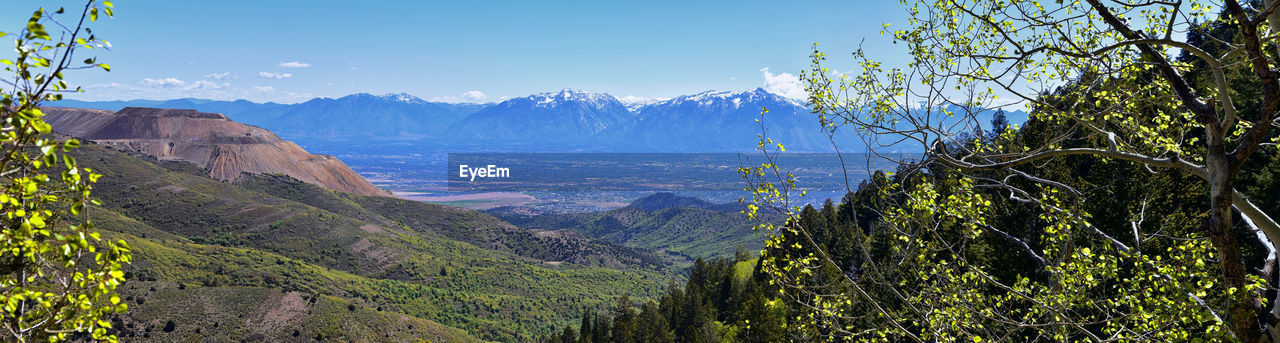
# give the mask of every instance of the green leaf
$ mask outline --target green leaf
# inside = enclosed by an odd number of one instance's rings
[[[64,143],[62,148],[64,152],[68,152],[72,149],[73,149],[77,148],[81,146],[80,142],[76,139],[70,139],[65,142]]]
[[[27,25],[28,37],[30,39],[38,39],[49,40],[50,37],[44,27],[39,21],[43,15],[43,9],[39,9],[33,13],[32,17],[29,20]]]

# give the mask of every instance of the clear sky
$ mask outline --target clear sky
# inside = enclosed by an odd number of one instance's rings
[[[797,92],[795,76],[809,65],[810,44],[819,42],[837,67],[861,40],[870,54],[890,57],[901,49],[879,35],[882,23],[901,23],[905,15],[897,1],[510,1],[233,1],[117,0],[116,17],[94,23],[95,33],[112,43],[111,51],[94,51],[113,71],[78,71],[68,75],[70,83],[86,87],[87,92],[67,97],[88,100],[165,99],[188,97],[293,103],[320,96],[337,97],[353,93],[408,93],[428,100],[484,102],[567,88],[645,98],[665,98],[707,90],[740,90],[765,87],[780,93]],[[35,7],[82,6],[78,1],[7,1],[0,5],[0,31],[17,32]]]

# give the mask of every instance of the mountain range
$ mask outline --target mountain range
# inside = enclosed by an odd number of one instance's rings
[[[624,103],[612,95],[567,89],[531,95],[488,104],[462,104],[431,102],[406,94],[373,95],[364,93],[335,98],[317,98],[297,104],[255,103],[242,100],[228,101],[181,99],[164,101],[144,100],[94,102],[66,100],[51,103],[55,106],[116,110],[131,106],[190,109],[223,114],[234,120],[268,129],[289,140],[337,142],[348,141],[412,141],[448,146],[466,146],[518,152],[544,151],[637,152],[741,152],[755,150],[761,126],[757,121],[763,108],[768,108],[763,127],[775,142],[783,143],[789,151],[831,152],[831,142],[805,104],[758,88],[746,91],[710,91],[658,101]],[[856,136],[842,132],[835,140],[842,151],[858,151],[865,148]],[[1016,110],[1008,113],[1011,123],[1025,122],[1026,114]]]

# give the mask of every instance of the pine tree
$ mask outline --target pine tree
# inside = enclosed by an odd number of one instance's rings
[[[636,320],[633,305],[628,295],[624,295],[618,298],[614,313],[614,317],[612,330],[612,342],[635,342],[635,332]]]
[[[593,335],[594,331],[592,326],[595,316],[594,311],[588,308],[583,308],[583,315],[580,326],[579,326],[581,334],[578,340],[579,343],[589,343],[593,342]]]
[[[669,329],[668,320],[660,312],[657,305],[651,302],[645,302],[639,315],[637,324],[635,337],[637,342],[650,342],[661,343],[674,341],[674,336]]]
[[[1011,126],[1003,109],[999,109],[993,116],[991,123],[992,127],[988,139],[993,140],[998,137]]]
[[[571,326],[566,326],[562,332],[560,336],[560,342],[565,343],[575,343],[577,336],[574,330]]]

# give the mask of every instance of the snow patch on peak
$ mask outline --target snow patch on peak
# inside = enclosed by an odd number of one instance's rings
[[[738,108],[745,102],[759,100],[759,93],[748,91],[741,91],[737,92],[729,91],[717,91],[711,90],[691,95],[681,96],[674,100],[689,102],[695,102],[701,107],[715,106],[718,103],[731,103],[733,108]]]
[[[531,95],[524,98],[542,107],[548,107],[556,105],[563,102],[577,102],[586,104],[593,107],[601,107],[611,103],[618,103],[618,99],[606,93],[591,93],[566,88],[560,91],[540,93]]]
[[[754,106],[759,103],[785,103],[800,107],[807,107],[804,103],[761,88],[751,90],[739,91],[719,91],[713,90],[705,91],[694,94],[680,96],[669,100],[655,103],[655,105],[670,106],[682,105],[687,106],[696,106],[702,108],[740,109],[744,106]]]
[[[406,93],[389,93],[382,96],[381,97],[385,99],[391,100],[404,103],[421,103],[426,101],[419,98]]]
[[[635,111],[642,107],[663,102],[669,100],[668,98],[648,98],[631,95],[628,95],[618,98],[619,103],[620,102],[631,111]]]

